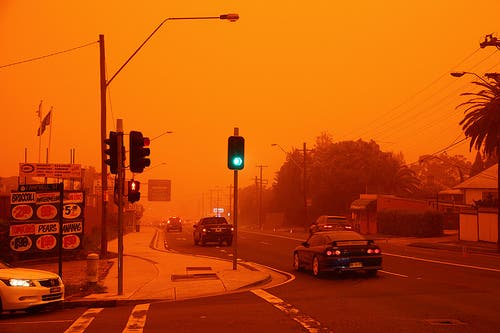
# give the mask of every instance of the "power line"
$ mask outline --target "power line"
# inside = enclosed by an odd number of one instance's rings
[[[3,68],[17,65],[29,62],[31,62],[35,61],[54,56],[65,53],[71,52],[75,50],[89,46],[94,44],[99,43],[99,41],[95,41],[86,44],[68,49],[37,57],[24,60],[0,66],[0,69]]]

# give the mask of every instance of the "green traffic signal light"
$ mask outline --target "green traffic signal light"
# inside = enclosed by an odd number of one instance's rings
[[[242,170],[244,167],[244,138],[240,136],[230,136],[228,139],[228,168],[232,170]]]
[[[243,165],[243,158],[239,156],[234,156],[236,157],[233,157],[232,161],[232,165],[236,166],[238,167]]]

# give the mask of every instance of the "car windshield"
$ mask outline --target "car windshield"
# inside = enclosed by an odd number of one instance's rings
[[[338,232],[328,232],[327,231],[326,236],[329,240],[328,242],[338,241],[347,240],[366,240],[366,238],[362,235],[356,232],[352,231],[340,231]]]
[[[347,223],[347,219],[342,217],[331,217],[327,218],[326,224],[327,223],[343,223],[343,224]]]

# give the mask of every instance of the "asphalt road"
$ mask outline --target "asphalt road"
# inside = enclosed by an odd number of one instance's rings
[[[127,325],[135,329],[128,331],[139,332],[142,324],[145,332],[339,332],[500,332],[500,317],[497,312],[500,307],[500,257],[493,255],[465,254],[458,252],[417,248],[401,245],[380,243],[384,253],[383,269],[376,278],[368,278],[361,274],[332,275],[318,279],[306,272],[293,272],[291,251],[303,239],[294,235],[271,236],[240,231],[238,243],[238,257],[294,274],[295,279],[288,283],[270,288],[183,301],[154,303],[137,308],[133,306],[122,306],[97,310],[89,309],[68,309],[31,315],[9,316],[0,320],[0,332],[64,332],[78,320],[93,318],[87,328],[70,332],[122,332]],[[169,247],[173,250],[185,253],[213,256],[232,260],[232,248],[214,245],[194,246],[189,227],[182,233],[170,233],[166,235]]]

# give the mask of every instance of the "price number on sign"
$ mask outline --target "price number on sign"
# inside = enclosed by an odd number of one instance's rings
[[[25,236],[20,236],[22,237],[16,237],[11,240],[10,245],[10,246],[12,250],[20,252],[28,250],[31,246],[32,242],[30,238]]]
[[[37,210],[37,215],[40,219],[47,220],[54,219],[57,215],[57,208],[53,205],[47,204],[45,205],[41,205]]]
[[[63,213],[63,217],[67,219],[74,219],[80,216],[82,211],[80,206],[76,204],[66,204],[68,205],[64,205]]]

